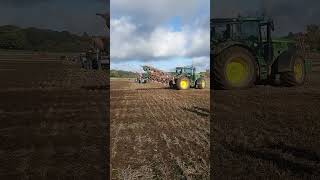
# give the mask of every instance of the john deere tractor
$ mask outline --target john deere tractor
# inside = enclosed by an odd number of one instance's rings
[[[211,48],[211,52],[213,76],[213,89],[241,89],[250,87],[256,84],[268,84],[273,83],[286,86],[296,86],[301,85],[305,82],[306,74],[311,68],[311,63],[305,59],[304,54],[299,49],[294,41],[284,40],[278,40],[272,39],[272,31],[274,31],[274,24],[272,20],[267,20],[263,17],[249,18],[240,17],[236,18],[229,18],[211,19]]]
[[[142,73],[142,75],[141,73],[137,79],[137,82],[141,84],[141,83],[145,83],[143,84],[148,83],[148,73]]]
[[[176,67],[176,71],[173,80],[170,80],[169,83],[170,88],[172,88],[180,90],[186,90],[190,88],[191,87],[200,89],[204,89],[206,86],[206,82],[204,78],[198,73],[196,73],[196,68],[193,66],[189,66],[191,67]]]

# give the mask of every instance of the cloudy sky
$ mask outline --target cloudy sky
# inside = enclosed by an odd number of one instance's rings
[[[182,66],[194,64],[200,71],[209,68],[210,31],[209,27],[210,9],[210,0],[163,0],[159,1],[141,0],[110,0],[111,20],[111,69],[121,69],[133,71],[141,71],[141,65],[145,64],[154,66],[165,71],[172,71],[177,66]]]
[[[66,30],[75,33],[81,34],[85,32],[96,35],[105,35],[103,19],[96,16],[95,13],[104,13],[109,10],[109,0],[0,0],[0,25],[15,25],[23,27],[34,27],[50,29],[61,31]]]
[[[320,0],[211,0],[211,16],[216,17],[234,17],[239,14],[244,15],[261,15],[261,12],[266,12],[266,14],[274,19],[275,25],[276,33],[280,35],[285,35],[289,32],[299,32],[304,31],[306,25],[311,24],[320,24],[320,9],[319,11],[320,4]]]

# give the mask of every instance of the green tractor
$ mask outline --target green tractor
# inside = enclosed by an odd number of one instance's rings
[[[137,82],[141,84],[142,82],[143,84],[148,83],[148,73],[142,73],[141,76],[138,77]]]
[[[274,24],[272,20],[265,20],[265,18],[247,18],[240,17],[236,18],[227,18],[211,19],[210,25],[211,27],[211,52],[213,76],[213,89],[238,89],[249,88],[256,84],[269,84],[273,83],[286,86],[295,86],[302,85],[305,81],[306,77],[306,73],[310,71],[311,67],[311,63],[305,59],[304,54],[296,45],[295,41],[283,40],[276,40],[272,39],[272,31],[274,31]]]
[[[196,73],[196,69],[194,66],[191,66],[187,67],[176,67],[176,71],[174,76],[172,80],[169,81],[169,85],[171,89],[186,90],[190,88],[190,87],[194,88],[203,89],[206,87],[206,82],[202,75],[198,73]]]

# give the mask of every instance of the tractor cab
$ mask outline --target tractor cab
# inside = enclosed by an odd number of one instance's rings
[[[188,76],[192,76],[195,72],[196,71],[195,67],[191,66],[189,67],[176,67],[176,74],[179,75],[183,75],[181,74]]]
[[[190,82],[195,82],[196,80],[196,79],[200,78],[200,74],[197,74],[196,72],[196,68],[193,66],[187,66],[185,67],[176,67],[176,75],[179,76],[184,76],[190,79],[192,81]]]
[[[212,36],[214,41],[225,41],[229,40],[240,41],[251,39],[249,40],[259,40],[259,27],[263,19],[257,18],[220,18],[216,19],[211,19],[212,32]]]
[[[273,55],[272,37],[271,35],[274,30],[274,24],[272,20],[266,20],[263,18],[244,18],[238,17],[240,18],[225,18],[211,19],[212,32],[213,42],[213,46],[214,46],[222,42],[232,42],[230,41],[236,42],[243,43],[258,54],[265,57],[265,61],[271,63]]]

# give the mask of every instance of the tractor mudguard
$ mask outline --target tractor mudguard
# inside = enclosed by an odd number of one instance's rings
[[[296,52],[292,51],[286,51],[279,55],[279,56],[275,62],[273,66],[275,69],[277,73],[287,72],[292,71],[292,68],[294,64],[294,58],[295,56],[299,56]]]
[[[213,55],[215,56],[219,54],[223,51],[231,47],[236,46],[242,47],[247,49],[254,54],[250,48],[245,44],[240,42],[232,41],[226,41],[228,42],[221,43],[213,49]]]

